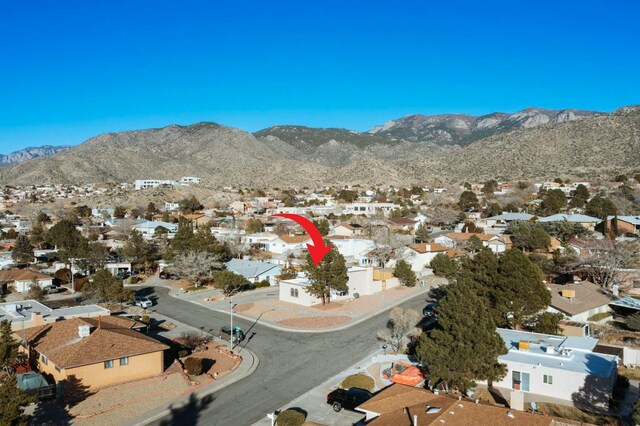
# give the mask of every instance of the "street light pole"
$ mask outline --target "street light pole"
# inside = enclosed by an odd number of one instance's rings
[[[75,293],[75,284],[74,280],[73,265],[73,259],[70,260],[71,264],[71,269],[70,267],[71,275],[72,293]]]
[[[233,322],[233,311],[234,307],[233,302],[233,296],[231,296],[230,299],[230,322],[231,320],[230,327],[230,351],[233,351],[233,337],[234,333]]]

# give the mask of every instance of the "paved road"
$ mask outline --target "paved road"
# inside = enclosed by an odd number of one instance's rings
[[[233,321],[247,331],[248,340],[242,343],[259,356],[260,364],[252,375],[233,384],[214,394],[211,400],[200,403],[194,402],[188,409],[177,411],[153,425],[228,425],[239,426],[251,424],[350,366],[382,346],[375,337],[378,330],[384,326],[388,318],[388,313],[384,312],[344,331],[316,334],[279,331],[243,320]],[[142,289],[137,292],[157,297],[158,303],[153,309],[167,316],[216,335],[221,326],[229,322],[228,316],[189,302],[170,297],[166,288],[155,287]],[[420,295],[400,306],[421,310],[425,303],[425,295]]]

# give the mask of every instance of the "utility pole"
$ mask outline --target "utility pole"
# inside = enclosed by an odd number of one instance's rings
[[[75,285],[73,268],[73,264],[74,262],[72,258],[70,261],[71,266],[70,269],[71,275],[72,293],[75,293]]]
[[[235,306],[233,303],[233,296],[230,296],[230,351],[233,351],[233,345],[234,333],[235,331],[233,325],[233,311]]]

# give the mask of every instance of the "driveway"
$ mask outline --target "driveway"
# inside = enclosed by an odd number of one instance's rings
[[[259,322],[251,322],[241,319],[233,321],[247,331],[247,338],[243,344],[256,353],[260,361],[257,370],[250,376],[229,386],[203,402],[194,401],[187,410],[178,410],[166,418],[152,424],[158,425],[177,424],[226,425],[250,425],[303,394],[361,359],[362,355],[382,348],[376,337],[377,331],[385,326],[389,312],[382,312],[375,317],[342,331],[304,334],[276,330],[262,326]],[[166,288],[146,287],[138,290],[139,294],[155,297],[158,303],[151,310],[214,334],[229,321],[228,315],[208,309],[196,304],[171,297]],[[425,306],[426,296],[422,294],[400,306],[420,310]],[[238,349],[242,354],[242,346]]]

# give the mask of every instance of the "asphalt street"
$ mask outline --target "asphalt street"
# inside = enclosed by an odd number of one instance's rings
[[[234,326],[239,325],[246,332],[247,338],[236,350],[241,350],[245,345],[257,355],[260,362],[254,373],[214,394],[211,398],[201,402],[194,402],[188,407],[151,424],[156,425],[228,425],[239,426],[251,424],[357,362],[370,353],[381,348],[381,344],[376,338],[377,331],[385,326],[388,316],[387,310],[368,320],[344,330],[324,333],[300,333],[280,331],[256,323],[234,318]],[[169,296],[166,288],[152,287],[139,290],[138,292],[158,299],[152,310],[209,333],[217,335],[221,326],[228,324],[229,316],[192,303]],[[400,306],[404,308],[412,308],[421,311],[425,305],[426,295],[420,295]],[[326,403],[323,398],[318,404]]]

